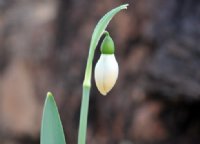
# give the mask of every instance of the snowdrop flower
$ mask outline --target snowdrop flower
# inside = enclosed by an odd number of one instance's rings
[[[114,51],[114,43],[111,37],[107,34],[102,43],[101,48],[101,55],[96,65],[95,70],[95,79],[96,85],[98,89],[102,95],[106,95],[113,87],[115,84],[118,77],[118,75],[119,69],[118,64],[115,58]]]

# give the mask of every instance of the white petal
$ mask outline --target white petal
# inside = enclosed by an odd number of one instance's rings
[[[115,58],[114,54],[101,54],[100,58],[97,63],[95,69],[95,80],[97,87],[101,94],[106,95],[113,87],[116,82],[118,75],[119,67],[118,69],[118,64]]]

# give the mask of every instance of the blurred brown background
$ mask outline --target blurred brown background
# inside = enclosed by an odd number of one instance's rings
[[[106,97],[101,96],[93,82],[90,100],[90,107],[88,129],[88,144],[200,144],[200,138],[200,45],[200,0],[131,0],[127,1],[109,0],[0,0],[0,144],[39,144],[39,134],[42,109],[47,90],[53,92],[58,105],[68,144],[76,144],[79,118],[82,84],[89,44],[92,32],[98,20],[109,10],[123,3],[130,3],[128,10],[120,13],[114,18],[107,29],[116,43],[116,55],[120,68],[119,78],[115,87]],[[99,56],[99,52],[96,53],[95,62]]]

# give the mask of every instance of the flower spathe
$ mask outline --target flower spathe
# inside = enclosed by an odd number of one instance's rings
[[[105,96],[113,87],[115,84],[118,77],[118,75],[119,69],[118,64],[115,58],[115,55],[113,54],[101,54],[101,55],[96,65],[95,70],[95,79],[96,85],[101,94]]]

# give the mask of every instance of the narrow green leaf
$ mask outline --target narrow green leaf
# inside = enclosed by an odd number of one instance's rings
[[[127,9],[128,4],[123,4],[125,5],[122,5],[114,9],[113,9],[107,13],[107,14],[102,17],[102,18],[98,23],[95,28],[93,33],[91,42],[90,47],[95,47],[95,49],[97,45],[99,40],[106,28],[109,23],[113,17],[115,15],[120,11],[124,9]]]
[[[41,133],[41,137],[40,144],[66,144],[65,140],[64,133],[62,125],[59,114],[56,104],[56,103],[53,96],[49,91],[47,94],[47,95],[44,107],[42,120]]]

